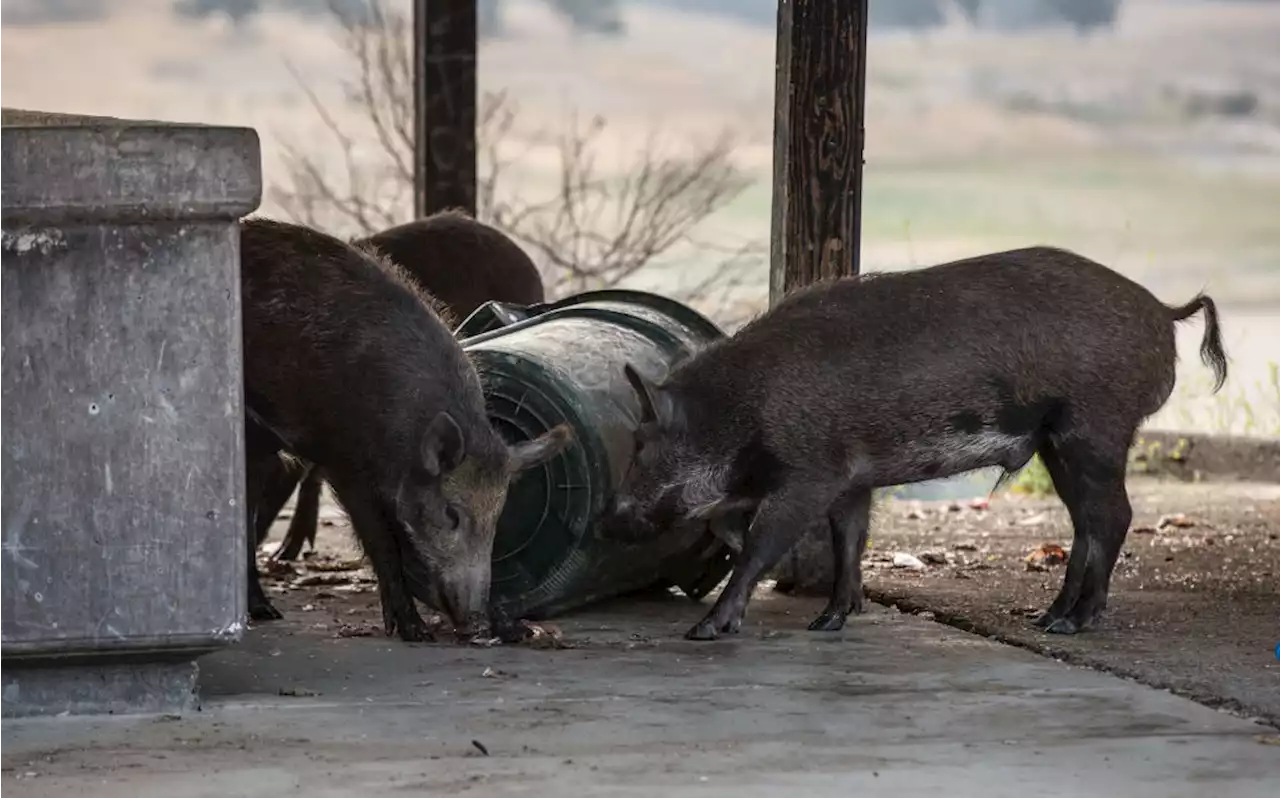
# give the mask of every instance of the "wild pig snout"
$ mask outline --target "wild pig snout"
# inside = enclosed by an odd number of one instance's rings
[[[441,596],[444,611],[448,614],[454,625],[456,634],[462,637],[487,636],[490,629],[488,602],[490,588],[491,570],[487,562],[482,566],[471,566],[454,569],[452,573],[446,574],[441,583]]]
[[[490,626],[488,619],[488,601],[491,573],[489,561],[472,565],[456,565],[435,572],[415,557],[405,564],[406,582],[413,596],[435,610],[445,614],[459,635],[472,636],[487,634]]]
[[[599,523],[602,538],[620,540],[637,539],[644,536],[641,529],[642,521],[636,510],[636,503],[630,497],[616,497],[611,505],[606,508]]]

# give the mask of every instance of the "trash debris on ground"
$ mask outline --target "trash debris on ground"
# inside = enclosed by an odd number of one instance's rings
[[[487,665],[481,674],[481,678],[515,678],[517,674],[493,668]]]
[[[288,688],[281,688],[277,691],[280,696],[293,697],[314,697],[322,694],[318,691],[313,690],[306,688],[294,687]]]
[[[1037,513],[1037,514],[1021,519],[1016,523],[1020,526],[1036,526],[1043,525],[1048,519],[1048,513]]]
[[[938,550],[929,550],[920,553],[919,560],[928,565],[946,565],[950,563],[950,557],[947,552]]]
[[[484,756],[490,756],[488,748],[483,744],[479,741],[473,739],[470,744]]]
[[[1162,516],[1158,521],[1156,527],[1162,531],[1169,528],[1178,528],[1180,529],[1193,527],[1197,525],[1195,521],[1188,518],[1184,513],[1177,513]]]
[[[924,571],[927,567],[923,561],[913,555],[903,552],[898,552],[893,555],[892,564],[894,568],[918,571]]]
[[[1045,543],[1025,558],[1027,571],[1047,571],[1051,567],[1065,563],[1068,557],[1067,553],[1061,546],[1051,543]]]
[[[334,634],[335,638],[370,637],[375,636],[381,632],[380,628],[370,623],[363,624],[341,624]]]
[[[990,502],[988,498],[975,498],[970,501],[969,505],[970,509],[981,511],[987,511],[990,507]]]

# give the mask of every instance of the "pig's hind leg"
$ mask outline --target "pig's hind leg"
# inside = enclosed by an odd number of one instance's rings
[[[872,492],[868,488],[853,488],[841,494],[827,511],[831,537],[834,575],[832,590],[827,607],[807,627],[813,631],[837,631],[842,629],[849,613],[862,613],[864,604],[861,561],[867,542]]]
[[[1125,485],[1127,454],[1132,435],[1051,435],[1040,449],[1041,458],[1050,474],[1057,492],[1068,509],[1074,528],[1073,543],[1061,592],[1047,611],[1035,620],[1035,624],[1050,633],[1071,634],[1084,630],[1096,623],[1106,606],[1110,579],[1132,519],[1132,512]]]
[[[693,640],[714,640],[722,633],[735,633],[740,628],[752,591],[764,573],[773,568],[798,540],[803,531],[820,522],[826,510],[840,493],[840,485],[827,482],[808,482],[803,475],[797,475],[762,501],[747,532],[743,550],[727,584],[709,613],[686,633],[686,638]]]
[[[311,465],[307,469],[298,486],[298,493],[294,514],[281,546],[274,557],[282,561],[292,561],[297,559],[302,550],[304,543],[309,543],[314,550],[319,517],[318,519],[322,484],[322,473],[318,466]]]

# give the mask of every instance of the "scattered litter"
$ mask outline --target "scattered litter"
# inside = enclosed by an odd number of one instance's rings
[[[297,569],[290,563],[267,558],[261,565],[262,570],[268,575],[275,576],[292,576],[297,574]]]
[[[488,751],[487,747],[477,740],[471,740],[471,745],[483,755],[486,756],[490,756],[489,749]]]
[[[936,619],[935,613],[931,611],[925,611],[917,613],[917,617],[923,620],[932,621]]]
[[[334,634],[334,637],[341,638],[364,637],[371,637],[378,634],[378,628],[371,624],[341,624]]]
[[[302,587],[324,585],[347,585],[354,582],[352,575],[342,572],[321,572],[302,576],[292,582],[292,587]]]
[[[975,498],[970,501],[969,506],[972,509],[980,511],[987,511],[990,507],[990,503],[988,498]]]
[[[978,551],[978,546],[975,542],[969,541],[964,541],[953,544],[952,548],[957,551]]]
[[[280,688],[278,692],[279,696],[296,697],[314,697],[322,694],[317,691],[305,688],[297,687],[291,688]]]
[[[313,611],[315,608],[314,604],[308,603],[303,605],[301,609],[304,611]]]
[[[1048,519],[1048,513],[1039,513],[1020,520],[1016,523],[1020,526],[1036,526],[1043,525]]]
[[[949,556],[945,551],[932,550],[922,552],[919,556],[919,560],[928,565],[947,565],[951,561]]]
[[[903,552],[898,552],[893,555],[892,563],[894,568],[922,571],[927,569],[925,563],[913,555]]]
[[[469,644],[473,646],[488,648],[501,644],[502,640],[498,637],[477,636],[470,639]]]
[[[1051,567],[1065,563],[1068,557],[1067,553],[1061,546],[1051,543],[1045,543],[1025,558],[1027,571],[1046,571]]]
[[[536,648],[567,648],[562,631],[556,625],[545,623],[537,623],[526,621],[520,621],[521,625],[529,632],[524,641]]]
[[[513,672],[504,671],[487,666],[481,674],[482,678],[516,678],[517,674]]]
[[[328,572],[341,572],[358,571],[363,567],[364,563],[360,560],[338,560],[317,556],[308,561],[306,566],[309,571]]]
[[[1136,526],[1130,529],[1130,534],[1156,534],[1158,531],[1156,527],[1144,525],[1142,526]]]
[[[1162,516],[1157,523],[1157,529],[1162,530],[1172,527],[1182,529],[1196,526],[1196,521],[1189,519],[1185,514],[1179,513]]]

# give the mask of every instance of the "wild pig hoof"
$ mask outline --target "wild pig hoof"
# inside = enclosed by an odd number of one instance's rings
[[[1043,627],[1047,633],[1068,635],[1075,634],[1084,630],[1075,621],[1069,618],[1060,618]]]
[[[811,622],[808,626],[809,631],[818,631],[833,632],[841,630],[845,624],[845,617],[842,613],[829,611],[825,611]]]
[[[1033,625],[1041,629],[1046,629],[1062,617],[1050,612],[1046,612],[1041,614],[1031,621]]]
[[[1066,616],[1058,615],[1046,612],[1034,620],[1033,624],[1050,634],[1070,635],[1085,631],[1092,625],[1091,621],[1073,617],[1074,613]]]
[[[398,635],[404,642],[422,642],[434,640],[424,621],[413,607],[396,609],[384,609],[384,629],[387,636]]]
[[[283,614],[267,601],[259,601],[251,604],[248,611],[249,617],[255,621],[263,621],[278,620],[283,618]]]
[[[413,618],[402,617],[396,624],[398,635],[403,642],[425,642],[434,640],[433,636],[427,628],[424,621],[415,612]]]
[[[719,631],[715,623],[709,620],[704,619],[690,629],[685,635],[686,639],[692,640],[707,641],[718,639],[719,635]]]
[[[741,623],[741,616],[719,624],[714,618],[705,618],[689,630],[684,637],[690,640],[714,640],[726,633],[735,634],[740,631]]]

